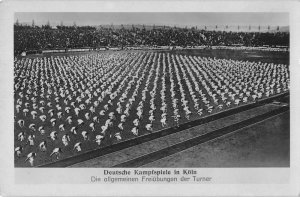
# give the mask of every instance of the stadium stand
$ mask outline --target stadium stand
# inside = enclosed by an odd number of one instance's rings
[[[14,29],[14,36],[15,40],[14,45],[14,50],[15,54],[20,54],[25,51],[28,53],[41,53],[41,50],[52,50],[56,49],[63,50],[70,49],[87,48],[92,50],[101,48],[102,47],[118,47],[122,48],[144,46],[179,46],[183,47],[206,46],[239,46],[256,47],[269,46],[267,47],[289,46],[289,33],[277,31],[271,32],[241,32],[201,30],[194,28],[164,27],[155,27],[149,28],[132,26],[131,28],[115,28],[112,26],[106,27],[78,26],[60,26],[52,27],[48,25],[40,26],[32,26],[15,24]]]

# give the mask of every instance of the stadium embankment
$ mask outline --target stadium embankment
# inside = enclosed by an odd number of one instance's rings
[[[193,168],[256,168],[285,168],[290,167],[290,128],[289,124],[290,116],[289,111],[287,111],[276,115],[275,115],[228,134],[210,141],[194,146],[158,160],[143,165],[142,168],[174,168],[182,168],[186,167]]]

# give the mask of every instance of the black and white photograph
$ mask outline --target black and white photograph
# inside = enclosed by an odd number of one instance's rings
[[[300,93],[300,5],[299,1],[265,0],[258,1],[236,0],[211,1],[201,0],[174,1],[114,0],[64,0],[60,1],[38,0],[0,0],[0,123],[0,196],[294,196],[300,196],[300,145],[299,141]]]
[[[289,62],[289,19],[287,13],[15,13],[14,34],[14,51],[15,161],[15,167],[289,167],[289,127],[289,93],[290,85]]]

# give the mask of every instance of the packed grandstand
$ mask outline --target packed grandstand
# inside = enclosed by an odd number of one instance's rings
[[[102,47],[118,47],[122,48],[131,47],[150,46],[154,47],[165,46],[179,46],[184,47],[207,46],[235,46],[258,47],[266,46],[271,47],[289,47],[289,33],[280,31],[260,32],[242,32],[220,31],[214,31],[195,28],[186,28],[163,26],[134,26],[126,27],[122,26],[118,28],[111,26],[94,27],[92,26],[60,26],[52,27],[48,25],[40,26],[32,26],[15,24],[14,29],[14,49],[15,55],[25,51],[41,52],[41,50],[87,48],[94,49],[98,49]]]

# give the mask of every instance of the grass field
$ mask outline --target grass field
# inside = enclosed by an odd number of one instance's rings
[[[15,111],[15,147],[23,147],[22,153],[18,158],[15,154],[15,167],[29,167],[30,163],[24,162],[28,153],[33,152],[37,154],[34,161],[34,166],[57,161],[56,157],[50,155],[54,148],[61,148],[62,152],[58,155],[59,160],[81,154],[91,150],[105,147],[126,140],[160,130],[166,127],[171,127],[207,116],[236,106],[232,104],[221,108],[214,104],[212,112],[205,111],[207,106],[202,102],[197,103],[203,111],[200,116],[195,107],[195,98],[203,98],[197,89],[197,84],[204,95],[209,95],[208,89],[203,86],[203,80],[215,82],[220,84],[214,92],[219,88],[222,92],[221,87],[225,83],[217,77],[226,72],[218,63],[230,64],[234,62],[227,59],[237,60],[236,64],[247,75],[253,73],[245,65],[245,61],[256,62],[257,70],[262,66],[259,62],[282,64],[279,69],[288,69],[289,57],[288,53],[253,51],[200,50],[185,50],[187,51],[139,52],[116,52],[64,54],[56,55],[32,56],[27,59],[18,58],[15,64],[15,84],[24,84],[24,89],[15,88],[15,106],[20,105],[21,110],[26,109],[37,112],[37,118],[33,119],[29,112],[25,117],[24,113]],[[144,128],[149,122],[149,111],[153,108],[150,104],[151,98],[157,109],[152,110],[155,118],[152,124],[154,130],[150,131]],[[34,145],[29,145],[27,140],[21,141],[17,139],[20,132],[24,132],[27,139],[30,134],[35,134]],[[123,126],[123,131],[118,126],[121,116],[129,103],[130,111]],[[115,112],[115,116],[112,120],[113,125],[103,132],[103,128],[110,112]],[[139,119],[138,134],[131,133],[131,129],[135,127],[133,123],[135,119]],[[47,141],[47,151],[41,151],[38,146],[41,141]],[[188,101],[186,105],[191,112],[190,117],[186,119],[186,112],[182,104],[183,101]],[[118,101],[123,97],[125,101],[120,104],[123,110],[120,114],[116,112]],[[103,116],[98,114],[111,99],[112,102]],[[70,140],[67,146],[63,144],[61,139],[66,134],[70,136]],[[180,118],[177,124],[173,117],[175,107],[179,112]],[[163,126],[160,122],[162,113],[166,113],[167,125]],[[58,131],[57,139],[51,140],[48,135],[53,131]],[[96,135],[102,135],[103,137],[100,147],[95,141]],[[73,108],[78,108],[83,103],[86,107],[80,111],[76,116]],[[142,118],[138,118],[137,109],[142,101]],[[234,74],[239,79],[243,74],[233,69],[229,74]],[[76,151],[73,147],[78,142],[82,143],[80,152]],[[42,92],[41,87],[47,87],[50,83],[51,92]],[[179,99],[178,107],[171,106],[174,98]],[[25,127],[20,127],[17,122],[21,119],[25,121]],[[84,130],[88,132],[88,137],[86,141],[81,134]],[[78,127],[77,123],[78,118],[84,120],[84,124]],[[27,127],[31,124],[36,124],[35,132]],[[45,134],[41,134],[38,130],[40,126],[44,126]],[[69,124],[65,121],[68,116],[72,117],[73,122]],[[69,132],[73,126],[77,128],[77,134]],[[42,122],[39,118],[40,115],[46,115],[46,121]],[[50,122],[52,118],[56,118],[56,123],[53,127]],[[51,102],[52,106],[41,105],[42,99],[47,104]],[[167,104],[165,112],[161,109],[163,103]],[[59,125],[65,125],[65,130],[60,131]],[[65,112],[65,107],[72,107],[70,112]],[[54,113],[51,118],[48,111],[54,109]],[[92,116],[88,119],[84,116],[87,112]],[[117,133],[121,134],[121,140],[115,137]],[[90,128],[90,123],[94,123],[94,131]],[[205,57],[225,58],[222,60],[214,59]],[[93,103],[101,98],[98,106]],[[213,99],[208,97],[209,103],[214,103]],[[97,117],[100,121],[94,121],[91,117]],[[70,95],[69,100],[65,102],[66,95]],[[20,92],[29,97],[20,97]],[[43,112],[39,110],[40,106],[45,108]],[[221,96],[217,93],[217,98],[221,101]],[[60,111],[63,118],[57,117]],[[109,96],[115,93],[115,99]],[[28,87],[33,87],[28,94]],[[207,65],[201,64],[207,60]],[[89,109],[94,106],[94,112]],[[176,96],[171,96],[172,91]],[[252,101],[239,104],[243,105]],[[191,90],[195,92],[193,97]],[[74,107],[70,105],[74,101]],[[204,77],[208,75],[209,80]],[[209,89],[213,87],[208,84]],[[59,94],[64,92],[65,96]],[[38,105],[36,109],[33,104]],[[203,77],[202,81],[198,76]],[[42,63],[42,59],[47,60]],[[32,95],[35,90],[36,95]],[[42,93],[45,98],[41,98]],[[17,102],[21,99],[21,104]],[[60,86],[64,89],[59,90]]]
[[[262,62],[280,64],[284,64],[289,65],[289,52],[266,51],[262,51],[256,50],[252,51],[244,50],[236,50],[214,49],[215,50],[210,49],[206,50],[190,49],[191,50],[177,51],[172,51],[171,53],[177,54],[194,55],[204,57],[212,57],[224,59],[230,59],[242,61],[247,61]]]
[[[237,50],[215,49],[187,49],[185,50],[176,50],[172,51],[168,50],[156,50],[158,51],[170,53],[174,54],[189,55],[204,57],[212,57],[223,59],[231,59],[236,60],[262,62],[280,64],[284,64],[289,65],[289,52],[274,51],[248,50]],[[29,55],[28,58],[40,57],[63,56],[78,55],[91,54],[106,53],[110,54],[117,53],[129,53],[133,51],[99,51],[97,52],[80,52],[58,53],[48,53],[40,55]],[[18,56],[19,59],[23,57]],[[152,51],[157,51],[155,50],[149,50]]]

